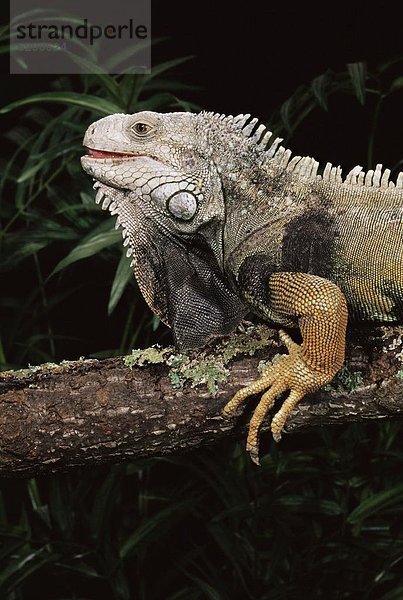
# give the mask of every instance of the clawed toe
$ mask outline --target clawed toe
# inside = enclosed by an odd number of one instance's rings
[[[264,374],[256,381],[238,391],[223,409],[223,415],[227,417],[237,416],[241,411],[243,404],[251,396],[264,391],[250,419],[247,446],[247,450],[253,462],[259,465],[259,433],[263,422],[279,396],[285,392],[289,391],[280,409],[273,417],[271,423],[271,430],[275,443],[281,440],[282,432],[288,417],[301,398],[307,393],[319,387],[329,379],[327,375],[313,370],[305,363],[301,355],[301,348],[285,332],[281,332],[281,339],[287,346],[289,353],[280,362],[270,366]]]
[[[253,446],[248,443],[247,443],[246,447],[246,451],[248,452],[252,462],[258,466],[260,466],[259,454],[259,450],[257,446]]]

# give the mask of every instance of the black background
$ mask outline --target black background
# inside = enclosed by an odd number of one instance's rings
[[[221,112],[249,112],[265,116],[301,84],[307,82],[328,68],[339,70],[348,62],[363,60],[378,62],[403,52],[403,6],[389,10],[386,6],[371,9],[369,4],[361,9],[353,3],[343,9],[342,3],[325,2],[315,8],[315,4],[304,2],[297,8],[291,3],[255,2],[234,5],[224,2],[204,2],[198,5],[189,3],[186,8],[179,3],[153,2],[153,36],[171,36],[172,56],[195,54],[195,59],[183,71],[185,79],[204,86],[204,92],[199,96],[203,107]],[[154,55],[159,59],[163,50],[156,48]]]
[[[166,37],[167,41],[153,49],[153,64],[179,56],[194,55],[193,60],[179,70],[182,80],[203,87],[197,94],[197,100],[205,108],[223,112],[251,112],[266,118],[270,111],[291,94],[299,84],[305,83],[328,68],[341,69],[348,62],[363,60],[375,63],[403,53],[403,7],[398,5],[370,8],[368,4],[360,8],[353,4],[347,7],[329,2],[315,8],[311,3],[303,3],[299,8],[287,3],[252,2],[235,5],[224,2],[185,3],[157,1],[152,2],[152,38]],[[2,69],[3,81],[7,80],[7,85],[1,87],[4,102],[30,93],[47,89],[51,76],[9,76],[7,59],[3,57]]]

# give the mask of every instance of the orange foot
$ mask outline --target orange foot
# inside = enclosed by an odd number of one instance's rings
[[[240,407],[248,397],[265,390],[256,408],[250,421],[246,448],[253,462],[259,466],[259,431],[262,423],[269,410],[273,407],[276,398],[285,391],[290,390],[288,397],[284,401],[281,408],[273,417],[271,423],[271,429],[274,440],[278,442],[281,438],[281,434],[288,417],[301,398],[307,394],[316,390],[333,379],[335,373],[324,373],[308,366],[302,356],[302,349],[300,345],[294,342],[286,332],[280,329],[279,334],[280,339],[288,349],[289,354],[285,355],[274,364],[264,370],[261,377],[251,384],[239,390],[223,409],[224,416],[230,417],[236,415]]]

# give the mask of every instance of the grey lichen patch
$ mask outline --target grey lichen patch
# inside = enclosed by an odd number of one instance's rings
[[[42,365],[32,366],[30,364],[27,370],[31,373],[34,373],[45,370],[51,370],[59,367],[59,365],[55,363],[51,362],[47,362],[45,363],[40,364]]]
[[[169,378],[173,387],[177,388],[181,388],[187,383],[194,387],[205,384],[208,390],[214,397],[217,392],[218,384],[227,380],[228,371],[223,364],[222,357],[211,354],[211,350],[202,352],[198,354],[197,358],[193,358],[184,353],[175,353],[172,347],[164,348],[156,346],[142,350],[133,350],[131,355],[124,357],[124,364],[132,369],[135,366],[144,366],[148,364],[164,364],[170,367]]]
[[[402,334],[400,334],[392,340],[387,346],[383,346],[382,350],[386,353],[398,350],[398,352],[395,352],[395,358],[397,358],[402,364],[403,362],[403,343]]]
[[[257,368],[258,372],[262,374],[268,369],[275,364],[281,360],[285,357],[285,354],[282,354],[278,353],[273,356],[271,360],[262,360],[258,363]]]
[[[88,359],[83,356],[80,356],[79,359],[74,361],[70,360],[63,360],[60,362],[60,366],[74,366],[78,363],[82,364],[83,363],[87,363],[91,362],[91,363],[95,360],[93,359]]]
[[[257,368],[258,371],[261,375],[266,370],[272,365],[272,361],[268,360],[262,360],[258,363]]]
[[[53,370],[61,366],[55,363],[48,362],[37,366],[33,366],[29,365],[28,368],[15,371],[12,372],[13,377],[24,378],[24,379],[30,376],[30,375],[48,371]]]
[[[125,366],[132,368],[135,366],[143,366],[149,364],[157,364],[166,363],[167,357],[173,353],[173,347],[162,348],[156,345],[143,350],[132,350],[132,354],[123,357],[123,359]]]
[[[361,371],[350,371],[345,364],[333,380],[323,388],[326,391],[330,391],[345,392],[354,393],[356,390],[364,385],[364,382]]]
[[[187,381],[193,388],[204,383],[211,395],[215,396],[218,390],[218,384],[226,381],[229,373],[223,364],[222,357],[219,358],[213,355],[206,355],[193,360],[186,356],[187,361],[183,362],[180,366],[172,367],[169,374],[170,380],[173,386],[180,389]]]
[[[70,366],[75,366],[79,364],[89,363],[90,364],[94,362],[94,359],[86,359],[80,356],[80,360],[74,361],[62,360],[60,364],[49,362],[43,363],[39,365],[30,365],[26,368],[1,372],[0,377],[5,379],[11,377],[14,379],[27,379],[33,375],[37,375],[44,374]],[[33,383],[28,387],[36,387]]]
[[[273,345],[274,342],[273,337],[276,331],[264,325],[258,325],[256,326],[250,326],[233,336],[229,341],[220,343],[219,349],[221,346],[224,363],[226,364],[238,355],[248,355],[252,356],[258,351]]]
[[[219,384],[226,382],[229,374],[228,363],[239,355],[253,355],[257,352],[273,344],[273,331],[264,325],[260,325],[255,327],[251,326],[235,334],[229,339],[224,339],[214,346],[203,350],[195,356],[191,356],[184,353],[175,353],[172,347],[164,348],[156,346],[142,350],[133,350],[131,355],[124,357],[124,364],[129,367],[142,366],[149,364],[164,364],[170,367],[169,378],[173,387],[182,388],[186,383],[193,387],[205,385],[212,396],[217,394]]]
[[[7,371],[0,373],[0,377],[11,377],[14,379],[26,379],[35,374],[45,373],[56,369],[60,369],[61,365],[52,362],[48,362],[37,366],[33,366],[29,365],[28,368],[21,369],[13,371]]]

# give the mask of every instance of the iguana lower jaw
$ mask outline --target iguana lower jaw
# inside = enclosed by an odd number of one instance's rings
[[[86,157],[97,159],[112,159],[116,158],[121,159],[125,159],[134,157],[139,156],[133,153],[121,152],[114,152],[92,148],[88,148],[88,153]]]
[[[96,180],[111,188],[119,189],[123,191],[128,190],[136,191],[138,187],[137,181],[141,176],[141,171],[145,169],[145,165],[151,165],[158,170],[166,167],[162,162],[147,154],[140,154],[93,149],[89,149],[90,153],[81,157],[81,164],[84,170]]]
[[[159,160],[150,154],[140,153],[120,152],[88,147],[88,153],[81,157],[86,159],[105,160],[103,161],[109,160],[118,161],[131,159],[132,160],[138,158],[150,158],[155,160]]]
[[[133,163],[133,172],[136,169],[134,161],[141,159],[147,158],[145,154],[138,155],[134,154],[113,152],[101,150],[89,149],[89,153],[82,156],[81,161],[82,166],[85,171],[96,179],[102,180],[102,176],[108,166],[117,168],[120,165],[125,165],[128,163]],[[113,186],[113,182],[108,182],[112,187],[118,187],[117,185]],[[102,175],[98,177],[98,174]]]

